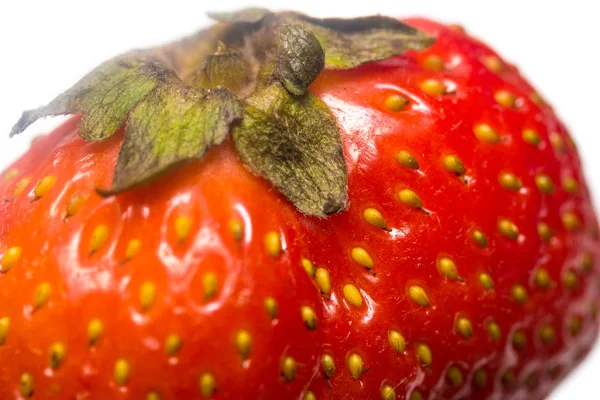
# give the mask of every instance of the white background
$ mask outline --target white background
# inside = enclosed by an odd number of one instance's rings
[[[478,1],[416,0],[408,1],[346,0],[342,2],[320,1],[249,0],[245,1],[223,0],[216,2],[164,0],[160,2],[144,1],[24,1],[0,0],[0,170],[27,148],[33,134],[48,129],[48,123],[36,124],[26,135],[8,141],[7,136],[22,110],[39,106],[50,100],[103,60],[134,47],[142,47],[170,40],[192,32],[208,22],[204,11],[234,9],[249,5],[261,6],[273,9],[293,9],[317,16],[357,16],[379,13],[394,16],[425,16],[447,22],[457,22],[466,27],[469,32],[487,42],[509,61],[514,62],[552,104],[569,127],[581,151],[595,198],[600,200],[600,138],[600,77],[600,52],[598,46],[600,31],[595,2],[582,0],[562,1]],[[600,349],[597,345],[595,351],[551,399],[556,400],[592,400],[600,398],[597,382],[600,365]]]

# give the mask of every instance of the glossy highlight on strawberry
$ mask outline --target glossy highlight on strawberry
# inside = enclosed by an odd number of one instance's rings
[[[599,232],[577,150],[552,109],[507,61],[460,29],[414,18],[405,22],[437,38],[431,47],[346,70],[325,69],[308,89],[331,109],[340,132],[348,176],[348,207],[325,218],[303,214],[267,181],[244,166],[230,138],[210,149],[202,160],[184,163],[155,181],[107,198],[98,195],[96,189],[110,186],[124,134],[123,129],[105,141],[90,144],[78,136],[80,117],[74,117],[49,135],[42,137],[0,177],[0,306],[0,398],[65,399],[411,399],[543,399],[586,354],[597,336]]]

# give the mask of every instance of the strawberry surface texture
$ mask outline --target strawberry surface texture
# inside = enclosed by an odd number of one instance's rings
[[[201,159],[181,163],[148,182],[108,195],[97,190],[110,187],[126,134],[124,124],[101,142],[81,138],[82,116],[75,116],[51,133],[34,139],[30,150],[4,172],[0,180],[0,399],[246,399],[259,400],[426,399],[544,399],[592,348],[597,334],[599,227],[574,142],[552,108],[510,63],[460,28],[414,18],[403,22],[437,39],[430,47],[344,69],[324,68],[307,91],[327,106],[339,131],[347,175],[347,199],[342,209],[318,217],[302,211],[268,180],[243,163],[231,137],[210,148]]]

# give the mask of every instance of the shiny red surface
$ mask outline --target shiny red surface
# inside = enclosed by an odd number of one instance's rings
[[[102,144],[90,144],[77,137],[77,118],[33,144],[31,151],[12,166],[20,172],[11,182],[0,181],[0,198],[12,200],[0,204],[0,258],[11,245],[23,247],[22,257],[13,269],[0,275],[0,316],[10,316],[11,324],[5,344],[0,347],[0,399],[19,398],[19,378],[24,371],[34,375],[36,398],[67,399],[138,399],[155,390],[165,399],[201,398],[197,380],[205,371],[214,374],[217,386],[213,399],[301,399],[307,389],[319,399],[379,399],[382,384],[394,386],[398,399],[408,399],[415,389],[426,399],[542,399],[592,346],[597,330],[593,309],[598,302],[597,268],[585,274],[580,263],[585,251],[600,258],[597,226],[577,154],[566,131],[549,106],[538,106],[528,99],[533,90],[512,66],[500,75],[489,71],[480,60],[494,52],[468,36],[431,22],[412,19],[413,24],[440,37],[434,46],[422,53],[415,52],[350,71],[325,71],[311,89],[334,111],[342,133],[349,173],[350,206],[346,212],[323,220],[302,216],[265,181],[243,168],[230,142],[211,150],[205,160],[188,164],[147,186],[104,200],[93,189],[108,186],[122,137],[121,132]],[[331,272],[331,296],[324,298],[299,263],[303,257]],[[239,329],[249,330],[253,339],[250,358],[242,362],[233,343]],[[489,123],[503,139],[497,144],[481,143],[472,132],[476,123]],[[139,288],[147,280],[157,285],[157,300],[147,312],[140,310]],[[441,159],[449,154],[457,154],[466,166],[466,184],[444,168]],[[89,254],[90,235],[99,223],[109,226],[109,241],[99,251]],[[58,370],[49,369],[49,346],[58,340],[67,344],[67,356]],[[436,261],[441,256],[454,259],[462,281],[447,280],[437,270]],[[442,80],[452,92],[437,97],[425,94],[418,86],[427,78]],[[391,230],[382,230],[364,222],[363,209],[374,206],[384,215]],[[54,286],[49,302],[35,311],[32,306],[36,286],[45,280]],[[411,99],[409,107],[401,112],[388,112],[383,105],[386,97],[397,92]],[[401,204],[396,194],[407,187],[419,195],[428,213]],[[179,244],[174,231],[174,220],[183,214],[193,220],[191,236]],[[356,245],[365,248],[374,260],[373,274],[353,261],[349,253]],[[114,362],[121,357],[129,361],[132,370],[127,384],[119,386],[113,376]],[[57,176],[56,186],[45,196],[35,200],[31,190],[45,174]],[[274,259],[264,249],[264,235],[279,232],[285,251]],[[209,301],[203,298],[202,276],[207,272],[218,274],[218,295]],[[279,377],[282,357],[291,355],[298,363],[296,379],[289,383]],[[432,305],[421,308],[407,297],[407,288],[415,283],[426,290]],[[365,371],[359,380],[352,378],[345,364],[350,352],[363,356]],[[88,346],[87,323],[97,317],[105,323],[104,334],[97,344]],[[494,91],[510,90],[519,97],[517,109],[507,109],[494,102]],[[180,334],[184,345],[175,358],[166,356],[163,343],[170,332]],[[497,183],[500,172],[511,172],[521,179],[524,188],[514,193]],[[567,232],[560,221],[562,212],[576,211],[584,225],[578,232]],[[515,242],[498,234],[498,219],[509,218],[521,231]],[[536,188],[534,175],[547,173],[556,184],[555,194],[543,195]],[[361,307],[350,306],[341,291],[348,282],[358,287],[364,300]],[[87,201],[76,215],[63,221],[68,200],[75,193],[84,195]],[[317,330],[307,331],[300,314],[300,306],[313,306],[318,318]],[[427,71],[420,65],[428,54],[440,55],[448,67],[442,72]],[[420,170],[408,170],[394,158],[399,150],[408,150],[419,160]],[[388,330],[397,329],[409,343],[401,355],[388,345]],[[471,319],[474,337],[465,340],[453,328],[458,315]],[[319,361],[324,352],[333,356],[337,370],[329,382],[321,372]],[[425,368],[416,359],[415,343],[429,344],[434,362]],[[534,286],[533,271],[542,265],[554,283],[548,290]],[[245,222],[243,242],[237,244],[227,226],[232,217]],[[552,324],[557,336],[553,345],[544,345],[538,337],[541,324]],[[519,283],[527,289],[528,301],[521,306],[510,299],[510,287]],[[447,384],[446,370],[457,364],[465,377],[459,388]],[[523,142],[520,131],[534,128],[544,140],[538,148]],[[134,237],[142,240],[142,251],[124,264],[126,244]],[[577,270],[580,285],[573,292],[563,287],[562,278],[569,269]],[[580,183],[580,194],[567,194],[559,185],[564,176],[572,176]],[[262,303],[268,295],[278,300],[279,316],[271,322]],[[520,353],[511,346],[511,333],[523,329],[529,341]],[[544,244],[535,230],[541,220],[554,228],[553,240]],[[490,341],[484,326],[491,320],[498,322],[502,333],[499,342]],[[550,146],[549,135],[555,131],[566,140],[566,152],[558,152]],[[478,367],[488,371],[486,387],[476,388],[471,378]],[[573,315],[583,318],[582,332],[571,337],[567,323]],[[490,242],[483,250],[470,238],[473,229],[481,229]],[[494,278],[494,291],[484,291],[477,281],[483,271]],[[12,198],[15,183],[25,176],[32,182],[20,196]],[[503,385],[502,377],[508,369],[515,371],[516,386]],[[529,389],[523,382],[534,372],[539,384]]]

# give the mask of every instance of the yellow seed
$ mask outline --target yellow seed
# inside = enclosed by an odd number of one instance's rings
[[[327,379],[331,379],[333,376],[335,372],[335,364],[332,356],[328,354],[323,354],[321,358],[321,366],[323,373],[327,378]]]
[[[142,244],[141,240],[137,239],[133,239],[129,241],[129,242],[126,249],[125,258],[126,260],[130,260],[137,255],[137,254],[141,248]]]
[[[180,336],[176,334],[169,334],[165,340],[165,344],[164,345],[166,354],[171,357],[175,356],[179,351],[181,348],[183,344],[182,340]]]
[[[521,180],[511,173],[501,173],[499,176],[499,182],[504,189],[515,191],[519,190],[522,188],[522,184]]]
[[[548,224],[544,223],[545,222],[540,222],[537,227],[539,237],[545,242],[549,242],[552,237],[552,231]]]
[[[347,366],[349,371],[353,378],[359,380],[363,372],[363,360],[361,356],[353,352],[348,358],[347,362]]]
[[[189,236],[191,231],[192,225],[192,221],[190,217],[184,216],[178,216],[175,221],[174,228],[175,226],[175,233],[177,238],[177,242],[180,243],[186,240]]]
[[[5,344],[10,326],[10,321],[11,323],[10,317],[4,316],[5,317],[0,317],[0,346],[4,345]]]
[[[407,151],[403,150],[401,151],[400,151],[396,154],[396,158],[399,163],[405,167],[410,169],[415,170],[419,168],[419,164],[414,155]]]
[[[236,241],[241,241],[243,237],[244,233],[244,226],[242,222],[237,219],[231,219],[229,222],[229,229],[233,236]]]
[[[498,229],[501,235],[505,237],[510,239],[515,240],[517,239],[519,235],[519,231],[516,225],[510,221],[506,219],[501,219],[498,223]]]
[[[479,276],[479,280],[480,284],[484,289],[489,290],[493,290],[494,288],[494,284],[493,280],[490,275],[485,273],[481,273]]]
[[[486,328],[488,333],[489,338],[494,342],[499,340],[501,336],[501,330],[498,324],[497,323],[492,321],[488,323]]]
[[[153,283],[149,282],[144,282],[141,286],[139,292],[139,299],[142,311],[144,312],[148,311],[155,301],[156,297],[156,287]]]
[[[309,330],[315,330],[317,327],[317,317],[315,312],[314,309],[308,306],[302,306],[301,309],[301,315],[305,325]]]
[[[67,203],[66,210],[66,215],[67,217],[71,217],[77,214],[77,213],[81,208],[85,202],[85,197],[81,195],[77,194],[71,196]]]
[[[428,296],[425,290],[421,287],[416,285],[413,285],[409,287],[408,292],[410,299],[416,303],[421,306],[427,307],[431,304],[430,303]]]
[[[545,174],[541,174],[536,176],[535,179],[536,184],[540,192],[544,193],[545,194],[550,194],[554,192],[555,188],[554,184],[549,176]]]
[[[397,94],[392,94],[385,99],[384,105],[387,110],[393,112],[398,112],[402,110],[409,104],[409,100],[405,97],[401,95]]]
[[[449,384],[453,387],[459,387],[463,385],[464,379],[462,371],[456,366],[451,366],[448,370],[446,374],[446,378]]]
[[[566,141],[567,141],[567,145],[571,148],[576,150],[577,149],[577,145],[571,136],[567,136]]]
[[[515,375],[514,371],[511,369],[507,371],[502,376],[502,384],[507,387],[512,387],[515,383]]]
[[[265,235],[264,240],[264,245],[267,252],[271,257],[275,258],[279,256],[282,250],[281,239],[279,233],[272,231]]]
[[[528,298],[527,292],[524,286],[519,284],[516,284],[511,287],[511,296],[514,301],[520,304],[523,304],[527,302]]]
[[[364,219],[370,224],[381,229],[386,229],[387,225],[386,221],[382,214],[375,208],[366,208],[363,213]]]
[[[428,70],[435,71],[443,71],[445,68],[444,62],[442,58],[436,55],[429,55],[424,59],[423,63],[423,67]]]
[[[447,90],[444,84],[438,80],[432,79],[427,79],[421,83],[420,87],[422,91],[432,96],[436,96],[446,94]]]
[[[578,284],[578,279],[577,275],[574,270],[570,270],[565,273],[563,280],[563,285],[567,288],[573,290],[577,288]]]
[[[104,246],[108,239],[109,235],[109,228],[105,225],[102,224],[95,227],[90,238],[89,246],[90,248],[90,253],[96,252]]]
[[[585,273],[586,272],[591,272],[593,268],[594,261],[593,256],[589,253],[585,252],[582,256],[581,261],[581,266]]]
[[[562,223],[566,230],[571,231],[575,231],[580,229],[581,227],[581,222],[578,217],[576,213],[570,211],[562,214]]]
[[[15,266],[18,262],[21,256],[22,252],[22,248],[18,246],[14,246],[7,249],[3,257],[0,272],[7,272]]]
[[[569,325],[569,329],[571,336],[577,336],[580,332],[582,328],[583,321],[581,317],[577,316],[575,316],[570,319]]]
[[[474,383],[478,388],[482,388],[486,385],[487,381],[487,372],[482,368],[478,368],[475,372],[473,376],[473,381]]]
[[[532,102],[538,105],[544,105],[545,103],[541,96],[537,93],[536,92],[532,92],[529,97]]]
[[[343,293],[346,300],[351,304],[357,307],[358,307],[362,306],[363,300],[359,290],[354,285],[350,284],[346,284],[343,288]]]
[[[351,250],[351,255],[354,261],[366,268],[371,269],[373,266],[373,261],[371,257],[368,252],[364,249],[360,247],[356,247]]]
[[[483,62],[486,67],[491,71],[497,73],[501,73],[504,69],[504,64],[497,56],[491,55],[483,58]]]
[[[533,372],[529,374],[528,374],[525,379],[525,383],[528,389],[533,391],[538,385],[539,384],[537,372]]]
[[[277,303],[275,299],[271,297],[267,297],[264,301],[264,306],[267,313],[270,319],[274,319],[277,318],[278,314],[278,307]]]
[[[414,191],[407,189],[400,191],[398,194],[400,201],[407,205],[411,207],[418,208],[422,208],[422,201]]]
[[[459,176],[465,174],[466,170],[464,165],[460,159],[455,155],[449,155],[444,157],[443,162],[444,167],[449,171]]]
[[[565,143],[562,137],[559,133],[551,133],[549,136],[550,142],[553,148],[558,152],[562,153],[566,151],[566,148]]]
[[[464,27],[458,24],[452,24],[448,25],[448,27],[450,30],[455,32],[465,34],[466,32],[466,31]],[[416,400],[411,398],[410,400]]]
[[[309,276],[309,277],[313,278],[315,275],[315,269],[312,262],[308,259],[304,258],[301,259],[301,264],[304,269]]]
[[[94,319],[89,322],[87,330],[89,344],[92,345],[96,344],[102,335],[104,330],[104,324],[98,319]]]
[[[20,380],[20,392],[22,396],[26,397],[30,397],[33,395],[34,389],[34,380],[32,375],[31,374],[26,372],[21,375]]]
[[[512,369],[508,369],[503,375],[501,379],[503,385],[507,387],[509,387],[513,386],[515,382],[515,377],[514,372]]]
[[[458,274],[456,265],[452,259],[445,257],[441,257],[443,258],[439,258],[437,264],[439,272],[445,277],[451,280],[455,280],[458,278]]]
[[[405,349],[405,340],[404,338],[398,331],[394,330],[390,330],[388,333],[388,339],[389,343],[393,350],[397,353],[404,353]]]
[[[160,395],[156,392],[152,391],[154,392],[149,392],[146,396],[145,400],[161,400],[161,399]]]
[[[474,230],[472,236],[473,240],[481,247],[484,248],[488,246],[488,242],[487,238],[483,232],[478,230]]]
[[[479,124],[474,127],[474,134],[480,141],[494,144],[500,142],[500,137],[496,131],[492,127],[487,124]]]
[[[47,303],[51,294],[52,290],[51,285],[47,282],[43,282],[37,286],[34,295],[34,309],[38,309]]]
[[[550,287],[551,282],[549,274],[547,270],[543,268],[538,268],[535,273],[534,277],[534,281],[535,283],[538,287],[546,289]]]
[[[522,132],[522,137],[525,142],[534,146],[538,146],[541,144],[542,140],[539,134],[535,131],[531,129],[524,129]]]
[[[574,194],[578,193],[579,189],[579,186],[577,181],[572,177],[567,177],[563,179],[562,184],[564,190],[569,193]]]
[[[19,172],[18,170],[13,168],[14,169],[10,169],[3,174],[2,173],[2,177],[3,183],[7,183],[13,179],[17,176]]]
[[[203,373],[199,380],[199,386],[201,395],[205,398],[210,398],[214,393],[216,389],[216,383],[215,379],[213,375],[209,373]]]
[[[304,400],[316,400],[316,397],[312,391],[308,391],[304,394],[303,399]]]
[[[21,179],[16,183],[13,195],[15,197],[19,196],[27,187],[30,183],[31,179],[26,177]]]
[[[241,358],[246,358],[250,355],[252,343],[252,338],[249,332],[245,330],[240,330],[236,335],[235,342],[237,351]]]
[[[56,177],[50,175],[42,178],[38,183],[34,189],[34,196],[37,198],[43,197],[45,195],[53,188],[56,183]]]
[[[315,280],[317,285],[322,293],[326,295],[330,293],[331,289],[331,285],[330,274],[326,269],[322,268],[317,268],[315,275]]]
[[[114,378],[118,385],[125,385],[129,379],[131,369],[130,365],[128,361],[124,359],[119,359],[115,362],[114,369]]]
[[[415,391],[411,393],[409,400],[424,400],[424,399],[423,395],[419,392],[417,391]]]
[[[289,382],[294,380],[296,376],[297,369],[297,365],[295,360],[291,357],[287,356],[283,360],[281,367],[281,373],[284,380]]]
[[[397,395],[393,387],[389,385],[383,385],[380,390],[381,394],[381,399],[384,400],[395,400]]]
[[[508,108],[514,108],[516,104],[517,98],[514,94],[509,91],[505,90],[501,90],[494,93],[494,98],[498,104]]]
[[[66,356],[66,352],[67,350],[65,344],[60,342],[58,342],[51,345],[49,352],[49,363],[51,368],[56,370],[60,367]]]
[[[432,363],[432,355],[430,347],[426,344],[420,343],[416,345],[416,353],[417,357],[423,365],[428,366]]]
[[[203,275],[202,279],[202,283],[204,295],[204,299],[207,300],[212,298],[216,296],[218,289],[218,278],[216,274],[212,272],[208,272]]]
[[[539,334],[541,342],[547,345],[553,343],[555,339],[555,333],[554,328],[550,325],[548,324],[544,324],[540,330]]]
[[[464,337],[468,339],[472,337],[473,333],[473,329],[472,324],[470,320],[464,317],[461,317],[456,319],[455,326],[457,331]]]
[[[526,345],[527,344],[527,340],[524,332],[520,330],[516,330],[518,331],[515,331],[512,337],[512,343],[516,350],[522,350]]]

